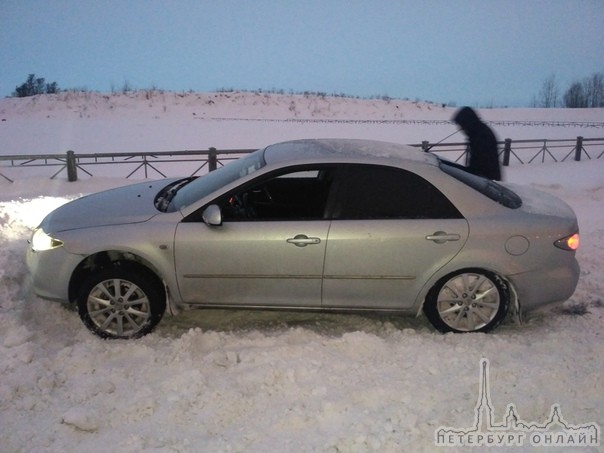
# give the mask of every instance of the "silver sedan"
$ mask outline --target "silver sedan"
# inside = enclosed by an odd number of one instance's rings
[[[146,182],[91,195],[72,201],[50,213],[33,233],[27,259],[35,292],[43,298],[76,303],[82,321],[91,331],[104,338],[136,338],[151,332],[165,313],[193,307],[250,308],[424,314],[436,329],[445,332],[486,332],[498,326],[506,316],[571,297],[575,289],[580,271],[574,254],[579,244],[578,222],[572,209],[556,197],[524,187],[498,183],[473,175],[453,163],[403,145],[361,140],[300,140],[268,146],[202,177]]]

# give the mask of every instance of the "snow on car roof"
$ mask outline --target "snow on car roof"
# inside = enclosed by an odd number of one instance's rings
[[[364,157],[387,158],[410,160],[436,165],[438,160],[436,156],[407,145],[372,140],[352,139],[305,139],[279,143],[268,146],[265,150],[264,155],[265,161],[269,164],[295,159],[305,159],[337,157]]]

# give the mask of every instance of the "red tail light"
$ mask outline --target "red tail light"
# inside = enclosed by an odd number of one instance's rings
[[[578,232],[571,235],[560,239],[555,242],[554,245],[559,248],[564,250],[575,251],[579,248],[580,244],[580,236]]]

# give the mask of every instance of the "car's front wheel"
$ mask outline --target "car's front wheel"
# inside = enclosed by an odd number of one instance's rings
[[[152,331],[162,318],[166,305],[166,299],[164,287],[152,273],[144,269],[115,267],[99,271],[90,275],[81,287],[77,302],[80,317],[85,325],[93,332],[102,338],[123,339],[137,338],[145,335]]]
[[[490,272],[478,269],[469,269],[447,275],[436,283],[428,293],[424,306],[424,312],[435,328],[442,332],[487,332],[498,326],[506,316],[510,301],[509,289],[505,281],[500,277]]]

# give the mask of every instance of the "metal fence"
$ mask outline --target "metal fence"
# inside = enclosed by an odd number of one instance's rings
[[[54,173],[49,177],[53,179],[65,172],[69,181],[76,181],[79,174],[83,173],[89,176],[105,175],[101,169],[118,166],[126,171],[116,176],[153,178],[172,176],[198,175],[214,169],[253,151],[255,149],[239,149],[219,150],[215,148],[204,150],[195,150],[152,152],[108,153],[79,154],[69,150],[64,154],[13,155],[0,156],[0,176],[10,182],[14,181],[4,173],[8,169],[27,169],[49,167]],[[577,137],[573,139],[547,139],[517,140],[507,139],[499,143],[501,160],[504,167],[513,164],[530,164],[534,162],[559,162],[570,160],[601,159],[604,155],[604,138],[589,138]],[[411,145],[443,156],[451,160],[465,163],[468,153],[467,143],[439,143],[435,144],[425,141],[419,144]],[[117,172],[112,171],[110,175],[115,177]]]

